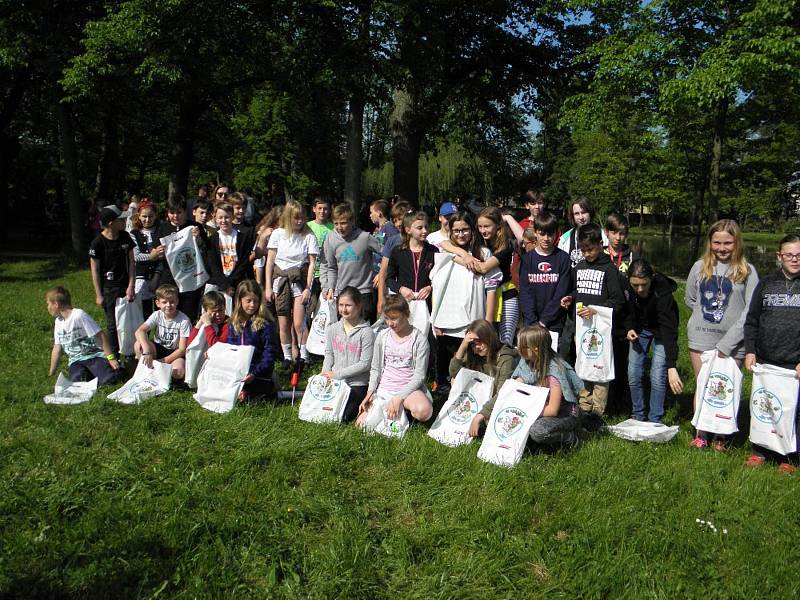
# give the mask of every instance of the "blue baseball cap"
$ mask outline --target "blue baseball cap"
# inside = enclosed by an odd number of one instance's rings
[[[439,216],[448,216],[457,212],[459,210],[454,203],[450,202],[446,202],[441,205],[439,212]]]

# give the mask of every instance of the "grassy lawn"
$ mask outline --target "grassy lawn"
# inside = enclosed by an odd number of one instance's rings
[[[0,264],[0,303],[3,307],[0,364],[0,597],[73,596],[252,597],[573,598],[793,597],[797,592],[798,477],[780,475],[774,467],[745,471],[746,446],[722,454],[689,450],[690,433],[685,414],[691,396],[680,397],[668,416],[683,426],[678,437],[668,445],[635,444],[604,435],[589,440],[572,454],[528,455],[511,471],[480,462],[475,445],[454,450],[440,445],[415,426],[403,442],[362,435],[352,427],[311,425],[299,421],[289,405],[245,407],[222,416],[203,411],[186,392],[173,392],[133,407],[106,401],[104,388],[89,405],[48,407],[41,400],[55,382],[46,376],[53,325],[42,300],[45,289],[58,282],[72,290],[74,302],[104,324],[101,312],[94,304],[88,272],[41,261]],[[697,524],[697,518],[715,523],[717,534]],[[681,373],[689,380],[688,356],[681,356]]]

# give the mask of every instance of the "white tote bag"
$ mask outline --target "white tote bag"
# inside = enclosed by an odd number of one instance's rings
[[[797,448],[796,416],[799,382],[795,371],[771,365],[762,365],[756,364],[753,368],[753,376],[751,400],[751,418],[749,439],[753,443],[784,455],[795,452]]]
[[[44,397],[43,401],[48,404],[70,405],[84,403],[90,401],[97,389],[98,383],[98,379],[96,378],[88,382],[72,382],[60,372],[58,375],[53,394],[49,394]]]
[[[108,399],[124,404],[139,404],[145,399],[157,396],[167,392],[170,386],[172,370],[171,365],[154,360],[150,369],[140,360],[132,378],[116,391],[108,395]]]
[[[446,253],[437,253],[434,259],[435,263],[430,275],[432,284],[432,309],[430,317],[431,324],[435,327],[447,330],[457,330],[467,327],[473,320],[485,317],[485,290],[483,277],[473,273],[464,267],[453,262],[453,255]]]
[[[404,408],[401,407],[399,416],[394,419],[389,418],[386,413],[386,409],[391,399],[391,394],[376,392],[364,423],[364,430],[368,432],[374,432],[389,437],[403,438],[409,427],[409,421]]]
[[[512,380],[507,380],[500,389],[478,455],[480,459],[497,465],[511,467],[517,464],[520,460],[527,442],[531,427],[543,411],[549,392],[548,388],[528,385]]]
[[[253,346],[237,346],[219,342],[209,348],[207,352],[208,358],[201,370],[197,380],[197,392],[192,396],[204,408],[213,412],[224,413],[230,411],[235,405],[243,386],[243,380],[248,374],[252,357],[255,350]]]
[[[192,233],[193,227],[188,227],[160,239],[165,248],[165,258],[178,288],[181,293],[196,290],[208,281],[209,276],[194,235]]]
[[[697,378],[697,386],[694,400],[695,408],[692,424],[698,430],[715,434],[726,435],[732,434],[738,431],[737,418],[741,393],[742,374],[735,361],[730,356],[720,360],[716,350],[708,350],[701,355],[702,366]]]
[[[310,377],[299,408],[299,419],[304,421],[321,423],[330,422],[341,422],[350,392],[350,386],[343,380],[329,379],[321,375]]]
[[[320,299],[318,311],[312,321],[306,347],[309,352],[316,355],[324,355],[326,340],[326,329],[329,324],[335,321],[336,315],[332,302]]]
[[[410,312],[410,322],[413,327],[417,329],[427,338],[430,330],[430,312],[429,312],[426,300],[413,300],[407,304],[409,304]]]
[[[551,339],[551,348],[556,354],[558,351],[559,333],[554,331],[549,331],[549,332]]]
[[[185,376],[184,380],[186,385],[191,388],[197,388],[197,379],[202,366],[205,362],[206,358],[206,352],[208,349],[208,341],[205,334],[205,324],[199,328],[197,336],[188,344],[185,355]]]
[[[120,351],[120,355],[130,356],[134,355],[135,332],[144,321],[141,299],[137,298],[131,303],[125,298],[117,298],[115,305],[116,327],[117,331]]]
[[[494,379],[488,375],[462,367],[452,383],[451,390],[447,400],[429,431],[429,436],[443,444],[453,447],[469,443],[473,440],[468,433],[471,422],[491,398]]]
[[[599,383],[612,381],[615,376],[615,370],[612,340],[612,316],[613,312],[611,308],[596,306],[587,306],[597,312],[588,319],[577,318],[575,340],[577,354],[575,368],[576,373],[582,380]]]
[[[669,426],[659,423],[645,422],[632,419],[628,419],[615,425],[609,426],[608,429],[612,434],[623,439],[634,441],[657,442],[667,442],[674,438],[679,430],[679,426]]]

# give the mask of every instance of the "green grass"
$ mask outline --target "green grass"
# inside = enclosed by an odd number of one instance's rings
[[[691,435],[684,418],[678,438],[668,445],[635,444],[604,435],[590,440],[573,453],[528,455],[512,471],[485,464],[476,458],[477,445],[452,450],[433,442],[419,426],[402,442],[363,435],[352,427],[311,425],[298,421],[295,409],[285,405],[238,408],[225,416],[204,412],[186,392],[173,392],[133,407],[106,401],[104,388],[90,404],[69,407],[45,405],[41,399],[54,385],[46,373],[53,328],[42,298],[45,289],[58,281],[72,290],[75,303],[104,321],[93,303],[88,273],[41,261],[0,264],[1,347],[0,362],[0,597],[71,596],[437,598],[684,598],[793,597],[797,592],[798,478],[782,476],[773,468],[744,470],[745,447],[722,454],[695,452],[686,447]],[[695,519],[713,520],[720,533],[709,533]],[[682,355],[681,372],[688,379],[688,360]]]

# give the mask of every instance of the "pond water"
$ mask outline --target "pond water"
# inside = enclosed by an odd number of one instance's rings
[[[632,238],[628,241],[634,252],[634,256],[645,258],[653,264],[656,270],[674,278],[683,279],[687,277],[692,265],[705,250],[705,237],[696,238],[691,237],[648,236]],[[777,244],[770,242],[749,242],[745,241],[745,258],[756,267],[758,274],[762,277],[777,268],[775,256]]]

